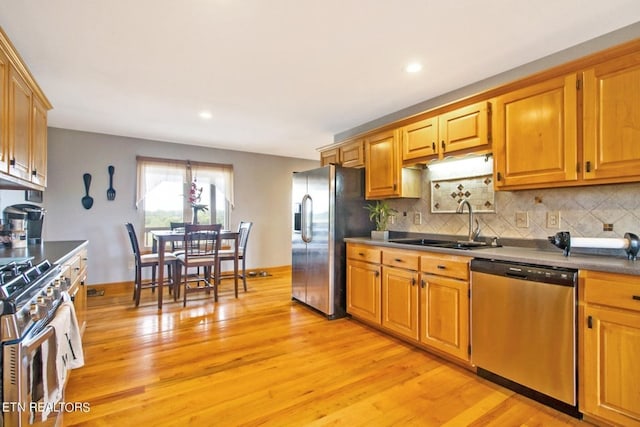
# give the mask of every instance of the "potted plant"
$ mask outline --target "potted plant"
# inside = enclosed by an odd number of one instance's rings
[[[379,200],[374,204],[369,204],[364,207],[369,211],[369,219],[374,222],[377,228],[371,232],[371,238],[378,240],[387,240],[389,235],[387,227],[390,216],[398,212],[389,206],[386,200]]]

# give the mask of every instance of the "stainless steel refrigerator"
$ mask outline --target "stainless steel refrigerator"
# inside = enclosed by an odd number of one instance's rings
[[[295,172],[293,177],[292,286],[292,299],[318,310],[330,319],[340,318],[346,316],[346,243],[342,240],[346,237],[369,236],[373,226],[368,216],[364,194],[364,170],[330,165],[304,172]]]

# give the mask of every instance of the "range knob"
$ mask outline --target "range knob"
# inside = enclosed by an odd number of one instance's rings
[[[31,303],[29,313],[33,321],[36,321],[41,319],[40,309],[37,303]]]
[[[52,299],[55,295],[54,288],[51,286],[50,286],[46,288],[45,292],[45,296]]]

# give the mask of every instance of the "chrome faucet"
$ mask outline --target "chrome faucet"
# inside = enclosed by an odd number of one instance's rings
[[[458,203],[456,213],[461,214],[463,213],[465,204],[467,206],[469,215],[468,232],[468,241],[470,242],[474,241],[479,236],[480,232],[480,228],[477,218],[475,221],[475,229],[473,228],[474,220],[472,208],[469,202],[465,198]]]

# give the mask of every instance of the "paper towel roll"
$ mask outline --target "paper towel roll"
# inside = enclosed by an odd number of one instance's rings
[[[575,237],[571,237],[570,241],[571,247],[595,248],[608,249],[627,249],[629,246],[629,240],[625,238],[591,238]]]

